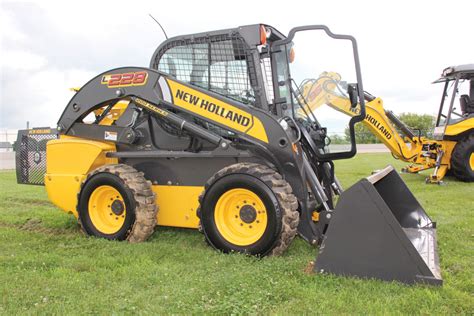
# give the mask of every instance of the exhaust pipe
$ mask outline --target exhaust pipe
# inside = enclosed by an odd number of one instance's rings
[[[437,247],[436,232],[436,224],[429,217],[392,166],[389,166],[377,173],[359,181],[342,194],[336,207],[320,248],[313,270],[318,273],[329,273],[339,275],[381,279],[387,281],[397,281],[409,284],[418,283],[425,283],[433,285],[442,285]]]

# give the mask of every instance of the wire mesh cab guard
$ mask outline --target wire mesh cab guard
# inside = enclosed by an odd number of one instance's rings
[[[187,37],[183,36],[168,40],[160,46],[152,59],[150,68],[166,73],[179,80],[205,89],[243,103],[252,105],[256,104],[255,79],[255,69],[251,49],[237,33],[225,33],[221,34],[217,34]]]
[[[56,139],[58,138],[58,133],[56,129],[46,128],[32,128],[34,129],[19,130],[16,143],[16,152],[15,156],[16,160],[16,169],[17,183],[22,184],[44,185],[44,176],[46,172],[46,145],[49,140]]]

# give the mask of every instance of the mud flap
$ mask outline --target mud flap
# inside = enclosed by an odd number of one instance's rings
[[[356,183],[342,194],[335,209],[319,251],[314,268],[315,272],[366,278],[374,278],[389,281],[394,280],[410,284],[419,282],[434,285],[442,285],[437,249],[436,232],[436,223],[431,220],[392,166],[389,166],[381,171]]]

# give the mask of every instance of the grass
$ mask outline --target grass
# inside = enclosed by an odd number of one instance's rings
[[[237,254],[223,255],[207,246],[201,234],[193,230],[159,228],[148,243],[130,244],[85,237],[81,234],[73,217],[62,212],[49,203],[43,187],[16,185],[14,172],[0,172],[0,314],[34,314],[39,313],[72,314],[189,313],[241,314],[254,313],[299,314],[308,313],[355,314],[472,314],[474,310],[474,231],[473,210],[474,184],[461,183],[448,178],[446,186],[424,185],[424,175],[402,175],[405,181],[432,218],[438,222],[438,243],[444,287],[433,287],[420,285],[408,286],[396,283],[321,275],[307,275],[303,269],[315,258],[316,250],[298,238],[282,257],[258,259]],[[403,165],[395,161],[387,154],[360,154],[354,159],[337,162],[337,174],[346,188],[375,169],[390,163],[399,168]]]

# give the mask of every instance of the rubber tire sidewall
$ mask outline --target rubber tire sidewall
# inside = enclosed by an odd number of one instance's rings
[[[470,165],[470,157],[474,150],[474,134],[472,134],[467,137],[458,143],[455,148],[453,154],[456,160],[456,164],[465,170],[455,170],[454,175],[456,176],[459,172],[461,175],[465,174],[465,176],[461,176],[460,180],[464,181],[468,181],[470,182],[474,181],[474,172]]]
[[[262,181],[255,177],[247,174],[230,174],[218,179],[207,189],[201,205],[201,222],[204,233],[211,244],[216,248],[226,253],[234,251],[255,255],[263,256],[272,250],[281,233],[282,221],[282,213],[277,198],[270,188]],[[238,246],[227,241],[220,233],[216,225],[214,213],[216,204],[220,197],[226,192],[236,188],[241,188],[248,189],[256,194],[261,199],[265,206],[267,215],[267,226],[261,238],[256,242],[250,245],[244,246]]]
[[[129,233],[132,228],[135,221],[135,209],[136,205],[133,193],[130,189],[126,187],[122,179],[115,175],[108,173],[102,172],[92,176],[83,186],[80,195],[78,203],[78,212],[82,227],[88,235],[114,240],[125,240],[128,236]],[[112,234],[105,234],[99,231],[93,224],[89,215],[88,209],[89,199],[93,191],[98,187],[103,185],[109,185],[116,189],[121,195],[124,201],[126,209],[126,214],[124,223],[120,230]]]
[[[474,181],[474,171],[471,166],[470,163],[470,159],[472,154],[474,154],[474,141],[474,137],[470,137],[471,141],[470,144],[468,144],[467,150],[464,157],[463,158],[465,159],[467,168],[466,169],[470,181]]]

